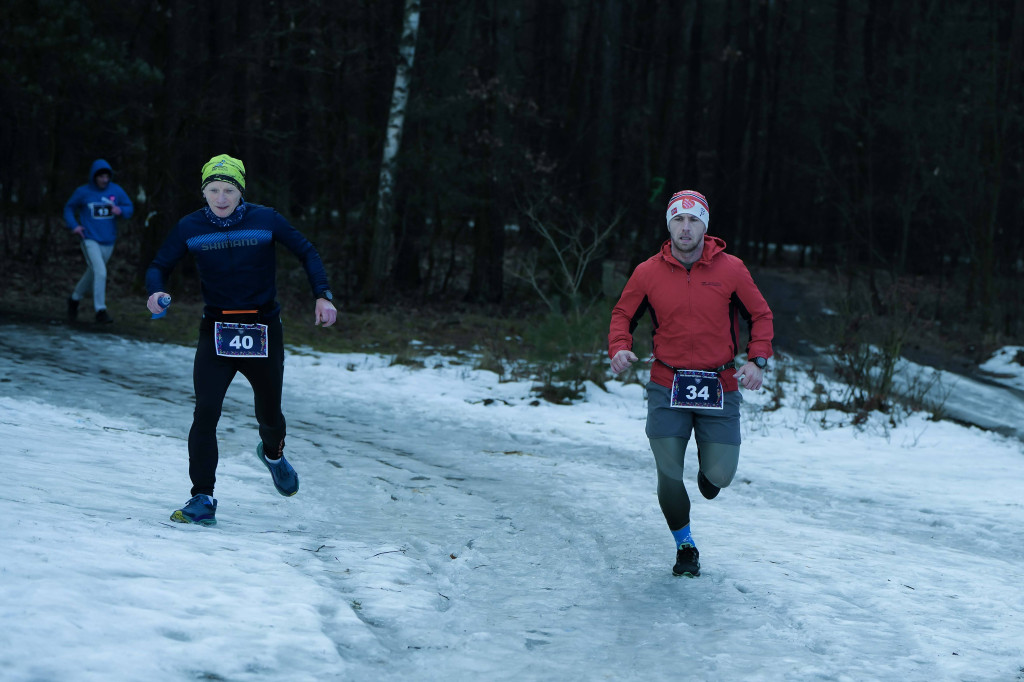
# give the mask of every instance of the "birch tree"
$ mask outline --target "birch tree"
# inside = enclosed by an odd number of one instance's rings
[[[372,297],[382,281],[387,277],[390,263],[394,181],[400,144],[402,135],[418,32],[420,13],[420,0],[406,0],[405,4],[402,35],[400,40],[396,73],[387,126],[378,185],[378,201],[370,252],[369,272],[363,290]]]

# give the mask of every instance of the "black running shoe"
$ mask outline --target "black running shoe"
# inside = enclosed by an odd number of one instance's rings
[[[713,484],[704,476],[703,472],[699,471],[697,477],[698,488],[703,496],[709,500],[714,499],[719,493],[721,489]]]
[[[75,322],[77,319],[80,302],[73,299],[69,297],[67,300],[67,317],[70,322]]]
[[[113,323],[114,321],[112,317],[108,313],[105,308],[100,310],[96,312],[95,319],[96,323],[104,324]]]
[[[676,562],[673,568],[673,574],[677,576],[696,577],[700,575],[699,553],[695,546],[688,544],[683,544],[678,547],[676,558]]]

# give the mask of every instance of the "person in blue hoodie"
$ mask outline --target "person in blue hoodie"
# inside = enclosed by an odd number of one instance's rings
[[[112,254],[117,235],[117,219],[130,219],[134,211],[133,203],[121,186],[113,182],[111,166],[104,159],[97,159],[91,166],[88,182],[80,186],[74,191],[64,207],[63,216],[68,229],[81,240],[81,247],[88,267],[67,301],[67,312],[69,320],[73,322],[77,319],[80,302],[88,294],[92,294],[95,311],[95,320],[99,323],[113,323],[106,309],[106,292],[107,264]]]
[[[314,306],[314,323],[330,327],[338,318],[325,270],[316,248],[275,209],[244,201],[246,182],[244,163],[227,155],[215,156],[203,166],[201,190],[207,206],[182,218],[168,236],[147,271],[148,309],[158,315],[170,304],[165,279],[185,254],[191,254],[199,271],[204,305],[193,369],[195,408],[188,441],[191,499],[171,515],[171,521],[215,525],[217,501],[213,497],[218,455],[216,431],[227,389],[237,373],[244,375],[253,389],[260,438],[255,455],[269,471],[277,493],[289,497],[299,492],[299,477],[284,456],[285,420],[281,410],[284,362],[283,333],[276,287],[276,244],[281,244],[295,254],[305,269]]]

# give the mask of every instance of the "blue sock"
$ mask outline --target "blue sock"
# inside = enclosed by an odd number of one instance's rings
[[[678,530],[671,531],[675,539],[677,549],[684,544],[688,544],[695,547],[695,543],[692,538],[690,528],[690,523]]]

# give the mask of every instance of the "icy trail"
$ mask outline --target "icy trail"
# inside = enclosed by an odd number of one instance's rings
[[[736,482],[714,502],[694,498],[693,526],[703,566],[698,580],[672,577],[672,542],[656,503],[654,465],[643,432],[645,411],[641,387],[611,383],[611,394],[590,386],[588,402],[569,407],[533,405],[528,383],[504,383],[453,358],[433,357],[422,370],[390,365],[386,357],[322,354],[293,349],[286,361],[284,412],[289,421],[288,453],[303,482],[298,497],[280,498],[253,452],[257,437],[248,386],[241,377],[232,385],[221,422],[216,528],[173,525],[167,515],[188,498],[186,438],[191,419],[191,349],[4,325],[0,330],[0,430],[6,477],[1,493],[0,664],[5,680],[449,680],[888,679],[915,680],[1011,680],[1024,675],[1024,455],[1020,441],[915,416],[900,428],[820,429],[798,404],[761,412],[766,394],[746,395],[744,447]],[[687,480],[694,493],[696,468],[688,461]]]

